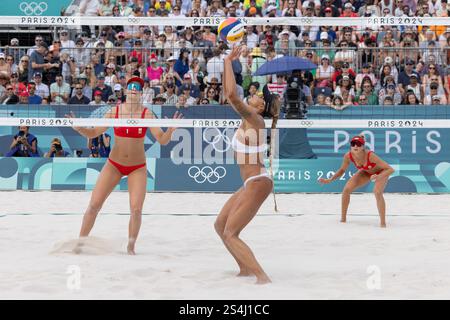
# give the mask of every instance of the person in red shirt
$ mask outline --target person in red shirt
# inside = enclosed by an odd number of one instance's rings
[[[375,184],[373,190],[376,200],[380,218],[380,227],[386,228],[385,209],[385,202],[383,194],[390,175],[394,172],[393,168],[374,153],[365,149],[365,139],[362,134],[351,139],[351,150],[344,155],[343,163],[339,169],[330,179],[320,178],[318,183],[328,184],[336,180],[342,176],[352,162],[358,170],[348,181],[345,186],[342,193],[341,222],[345,223],[351,194],[354,190],[363,186],[372,181]]]

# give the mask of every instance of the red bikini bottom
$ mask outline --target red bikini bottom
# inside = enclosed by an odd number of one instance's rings
[[[130,174],[134,171],[138,169],[146,166],[146,163],[140,164],[141,165],[129,166],[124,166],[108,158],[109,162],[123,175],[125,176]]]

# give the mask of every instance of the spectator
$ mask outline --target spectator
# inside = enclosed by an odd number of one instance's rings
[[[419,77],[418,73],[413,69],[415,64],[413,60],[407,59],[405,62],[405,66],[403,71],[401,71],[399,75],[398,80],[399,89],[400,89],[403,94],[410,83],[410,78],[412,74],[414,74],[418,77],[416,79],[420,78]]]
[[[0,101],[5,97],[6,93],[7,93],[6,88],[7,83],[9,83],[10,77],[4,72],[0,72]]]
[[[90,103],[90,99],[86,96],[85,96],[83,92],[83,88],[82,84],[78,83],[79,84],[76,84],[74,89],[75,95],[73,96],[69,99],[68,104],[86,105]]]
[[[358,94],[356,98],[359,103],[358,95],[359,97],[362,93],[366,97],[369,105],[378,105],[378,97],[374,92],[372,82],[370,81],[371,80],[367,78],[363,80],[362,85],[362,91]]]
[[[191,106],[197,104],[197,99],[191,95],[192,90],[191,85],[187,84],[183,84],[181,87],[181,95],[179,96],[183,95],[186,99],[186,106]]]
[[[403,101],[405,105],[419,105],[421,104],[420,100],[419,100],[414,92],[408,90],[406,93],[404,101]]]
[[[43,39],[41,35],[37,35],[35,38],[35,45],[31,47],[31,48],[27,50],[27,55],[30,56],[33,52],[33,51],[37,50],[37,49],[39,46],[43,41]]]
[[[167,99],[163,96],[165,95],[157,95],[153,100],[153,104],[158,105],[164,105]]]
[[[37,105],[42,104],[42,97],[36,94],[36,85],[34,82],[30,82],[28,85],[28,93],[29,91],[28,103],[32,105]]]
[[[19,103],[19,97],[14,93],[14,89],[12,85],[11,84],[7,84],[6,87],[6,94],[5,94],[0,102],[1,104],[6,105],[15,104]]]
[[[109,96],[113,94],[111,87],[105,84],[105,75],[104,73],[100,73],[98,76],[97,81],[97,85],[93,90],[94,92],[99,91],[101,92],[101,97],[102,101],[106,102]]]
[[[90,157],[101,158],[108,158],[111,150],[110,142],[111,144],[111,138],[109,134],[105,133],[103,133],[103,134],[97,137],[92,139],[88,139],[88,148],[90,151]]]
[[[430,85],[429,89],[429,93],[425,95],[424,101],[424,105],[428,105],[432,104],[433,99],[439,98],[439,103],[442,104],[446,104],[447,102],[447,100],[444,94],[439,94],[438,90],[439,86],[440,85],[436,82],[432,82]]]
[[[76,39],[75,44],[75,48],[72,52],[74,60],[76,67],[80,70],[84,68],[84,66],[88,65],[90,61],[90,53],[91,51],[89,49],[85,48],[85,43],[82,37],[80,37]]]
[[[13,55],[8,54],[7,56],[6,54],[6,62],[10,67],[11,73],[17,73],[18,71],[18,67],[16,63],[15,62]]]
[[[29,56],[25,55],[19,58],[19,64],[17,68],[17,71],[19,75],[19,81],[22,82],[28,81],[29,77],[29,60],[30,62]]]
[[[159,85],[161,82],[164,71],[162,67],[157,65],[157,57],[155,53],[152,53],[150,57],[150,65],[147,67],[146,72],[146,77],[150,80],[150,84],[153,85]]]
[[[40,72],[36,72],[33,76],[33,81],[35,82],[36,86],[36,93],[44,99],[44,98],[48,98],[50,96],[50,92],[49,88],[46,84],[42,83],[42,75]]]
[[[11,73],[11,66],[10,64],[6,62],[6,55],[2,52],[0,52],[0,72],[6,72],[9,76]]]
[[[394,83],[388,83],[387,85],[380,90],[378,94],[379,100],[380,105],[386,105],[385,100],[389,96],[391,100],[391,104],[395,105],[399,105],[402,101],[402,97],[397,87]]]
[[[102,95],[101,91],[94,91],[94,99],[88,104],[90,105],[99,106],[107,104],[102,100]]]
[[[316,72],[316,78],[317,86],[322,87],[326,87],[331,85],[331,78],[333,74],[335,71],[334,67],[330,64],[330,58],[327,54],[323,54],[321,57],[321,63],[318,67],[317,71]]]
[[[168,82],[165,86],[165,90],[166,90],[163,95],[166,100],[165,104],[168,105],[176,105],[178,101],[178,97],[175,93],[175,83],[173,82]]]
[[[377,83],[377,79],[371,69],[371,65],[367,63],[365,63],[362,65],[362,69],[361,73],[357,74],[356,78],[355,79],[355,87],[357,91],[360,90],[361,90],[361,84],[363,79],[367,77],[371,80],[374,85],[378,84]]]
[[[19,46],[19,39],[15,38],[12,38],[10,41],[10,45],[7,49],[6,51],[7,55],[11,55],[12,56],[14,61],[20,61],[20,58],[26,55],[26,51],[24,49],[18,48]]]
[[[332,100],[332,105],[331,103],[330,107],[336,110],[342,111],[343,110],[347,107],[344,103],[343,98],[340,96],[335,96]]]
[[[184,75],[188,73],[189,69],[189,56],[190,52],[188,49],[184,48],[180,50],[180,55],[176,62],[174,66],[175,75],[176,79],[176,83],[177,87],[181,86]]]
[[[65,104],[68,102],[70,95],[71,90],[70,85],[63,81],[63,76],[60,74],[56,76],[56,81],[50,85],[50,91],[52,104]]]
[[[27,88],[25,84],[21,82],[18,81],[18,74],[16,73],[12,73],[11,76],[10,80],[10,84],[13,88],[15,94],[20,95],[23,91],[27,91]]]
[[[83,72],[76,77],[76,85],[81,85],[82,89],[82,94],[87,97],[89,98],[92,97],[92,89],[91,87],[87,85],[87,77]],[[72,94],[71,95],[72,97],[75,96],[76,92],[76,90],[72,90]]]
[[[14,135],[12,143],[11,143],[9,152],[6,155],[6,157],[39,157],[38,148],[38,140],[34,135],[29,132],[30,128],[29,126],[19,126],[19,132],[15,135]]]
[[[45,159],[46,158],[62,157],[66,157],[71,154],[70,153],[64,150],[62,146],[61,140],[58,138],[53,138],[51,142],[49,151],[44,154]]]
[[[142,102],[145,103],[152,103],[153,100],[155,96],[155,91],[150,85],[149,79],[145,77],[144,81],[144,85],[142,95]]]

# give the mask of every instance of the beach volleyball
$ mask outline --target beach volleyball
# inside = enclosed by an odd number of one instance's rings
[[[234,44],[239,43],[242,39],[244,35],[244,26],[241,21],[235,18],[231,17],[226,19],[221,22],[218,28],[218,34],[221,40],[225,42],[230,44]]]

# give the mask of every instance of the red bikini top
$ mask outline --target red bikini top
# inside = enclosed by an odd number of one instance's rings
[[[128,138],[141,138],[145,137],[146,133],[147,127],[114,127],[114,132],[116,136]],[[120,118],[118,117],[119,113],[119,103],[116,108],[116,113],[115,118]],[[141,118],[145,118],[145,114],[147,110],[145,107],[142,113]]]
[[[376,163],[370,162],[370,155],[372,152],[373,151],[369,151],[367,155],[367,161],[366,165],[362,166],[357,166],[354,160],[351,152],[349,152],[349,157],[350,159],[353,163],[357,169],[364,170],[366,171],[372,169],[376,167]]]

